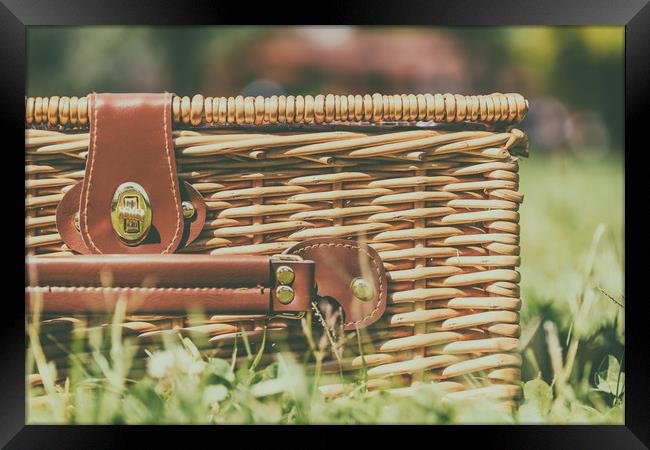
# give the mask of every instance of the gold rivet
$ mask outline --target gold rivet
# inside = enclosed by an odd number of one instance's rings
[[[371,283],[364,279],[360,278],[355,278],[351,283],[351,289],[353,294],[355,298],[364,302],[372,300],[374,296],[374,289]]]
[[[77,231],[80,231],[80,219],[79,212],[77,212],[74,217],[74,225]]]
[[[195,208],[191,202],[189,201],[183,201],[181,205],[182,207],[183,215],[185,219],[189,219],[193,217],[195,213]]]
[[[280,303],[285,305],[290,303],[294,300],[295,294],[292,288],[288,286],[283,285],[276,288],[276,294],[277,298]]]
[[[293,269],[288,266],[280,266],[276,271],[276,277],[279,283],[283,285],[289,285],[293,283],[295,276]]]

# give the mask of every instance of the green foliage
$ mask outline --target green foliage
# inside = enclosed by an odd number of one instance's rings
[[[133,347],[116,326],[90,336],[91,355],[87,358],[73,357],[71,373],[63,383],[56,383],[56,364],[45,359],[38,340],[38,316],[28,326],[31,345],[27,362],[28,371],[35,367],[43,381],[43,387],[28,387],[28,419],[30,423],[277,423],[284,424],[321,423],[623,423],[625,388],[623,353],[624,346],[623,239],[623,173],[621,160],[586,161],[536,157],[521,162],[521,189],[527,197],[521,210],[522,254],[522,311],[523,397],[521,405],[513,414],[488,401],[448,402],[434,384],[421,384],[408,398],[393,392],[369,390],[364,370],[353,388],[336,399],[325,398],[316,386],[323,382],[341,382],[337,377],[328,379],[317,369],[314,375],[289,355],[280,354],[270,366],[260,367],[261,352],[254,355],[245,341],[239,350],[247,356],[247,363],[234,368],[233,360],[211,358],[201,353],[190,339],[176,336],[147,357],[145,374],[129,379],[130,369],[135,365]],[[322,347],[308,332],[306,337],[315,361],[322,361]],[[114,323],[118,323],[124,315],[119,304]],[[101,351],[109,342],[109,352]]]
[[[553,395],[552,388],[540,378],[526,382],[524,388],[524,395],[526,402],[520,409],[520,413],[522,413],[526,407],[530,407],[537,413],[542,416],[549,413],[553,402]]]
[[[598,373],[597,378],[598,381],[596,389],[601,392],[603,392],[611,395],[613,404],[617,404],[621,402],[624,394],[624,388],[625,374],[621,369],[619,361],[613,355],[608,355],[608,366],[605,372]]]

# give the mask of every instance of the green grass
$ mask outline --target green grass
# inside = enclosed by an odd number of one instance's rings
[[[235,368],[231,360],[206,358],[189,339],[173,338],[163,350],[149,355],[146,375],[137,379],[128,378],[133,357],[131,348],[117,326],[93,335],[90,344],[96,349],[88,360],[76,359],[66,382],[57,384],[55,364],[44,360],[36,339],[28,351],[28,371],[35,367],[44,380],[44,387],[28,387],[28,421],[32,423],[441,423],[622,423],[624,410],[624,347],[623,168],[621,154],[597,161],[535,155],[521,162],[521,189],[526,197],[521,209],[523,362],[524,398],[521,407],[512,414],[489,402],[451,404],[442,398],[434,385],[422,385],[415,397],[403,398],[384,392],[368,392],[362,376],[351,392],[334,400],[325,400],[316,387],[318,377],[308,375],[302,364],[283,354],[270,366],[258,366],[260,355],[251,353],[245,341],[239,353],[248,356],[247,364]],[[29,321],[28,332],[35,338],[37,322]],[[314,357],[323,354],[318,345],[310,341]],[[108,340],[110,352],[99,351]],[[114,320],[118,321],[123,316],[118,307]]]
[[[622,154],[618,153],[597,161],[572,158],[535,156],[521,163],[521,188],[526,197],[521,209],[522,287],[522,311],[523,339],[531,338],[524,351],[522,378],[526,380],[540,379],[552,386],[550,390],[544,385],[544,395],[554,399],[542,414],[532,414],[526,404],[519,410],[519,420],[527,421],[623,423],[624,375],[621,368],[624,345],[624,221],[624,179]],[[541,382],[535,382],[535,390],[541,386]]]

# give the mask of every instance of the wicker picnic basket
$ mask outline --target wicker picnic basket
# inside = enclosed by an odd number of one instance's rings
[[[520,94],[460,95],[329,95],[308,96],[238,97],[172,97],[172,135],[179,178],[190,183],[201,194],[207,206],[207,218],[201,236],[182,251],[216,255],[275,254],[304,239],[326,237],[364,240],[381,255],[388,279],[388,301],[384,316],[361,334],[363,357],[353,331],[341,360],[330,359],[323,369],[353,374],[366,365],[370,389],[390,384],[396,393],[408,394],[417,383],[436,381],[450,399],[495,398],[508,404],[520,395],[519,320],[519,205],[524,197],[518,191],[518,155],[527,155],[527,137],[515,125],[524,119],[529,104]],[[56,227],[55,211],[64,194],[83,179],[89,144],[89,97],[26,97],[26,254],[68,257],[74,252],[64,243]],[[290,340],[298,353],[307,349],[300,321],[260,315],[215,315],[198,322],[188,316],[127,316],[122,326],[143,348],[154,344],[157,338],[172,329],[190,336],[207,336],[206,345],[213,355],[229,357],[237,339],[244,332],[252,345],[260,344],[266,329],[266,345],[281,337]],[[61,349],[64,334],[104,324],[106,318],[77,315],[69,317],[41,317],[42,346],[65,375],[66,362]],[[333,396],[347,389],[344,384],[323,385],[322,392]]]

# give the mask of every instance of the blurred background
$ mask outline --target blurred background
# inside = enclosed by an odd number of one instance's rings
[[[594,390],[597,375],[608,368],[608,354],[623,364],[624,318],[624,197],[623,141],[624,119],[624,27],[494,27],[486,28],[396,27],[233,27],[29,27],[27,33],[27,96],[84,95],[90,92],[169,91],[182,95],[200,93],[209,96],[293,94],[435,93],[486,94],[494,92],[518,92],[530,100],[530,113],[519,127],[530,135],[530,158],[520,161],[520,189],[526,197],[520,211],[522,262],[522,340],[525,344],[522,374],[525,380],[540,376],[549,383],[557,382],[558,366],[566,368],[569,386],[561,388],[561,398],[574,399],[606,412]],[[566,416],[580,421],[585,410],[566,409]],[[615,405],[619,395],[610,394],[607,407]],[[605,415],[603,420],[620,421],[623,413],[613,416]]]
[[[621,149],[623,133],[623,27],[500,27],[480,28],[319,26],[315,27],[28,27],[28,96],[83,95],[91,91],[171,91],[181,95],[200,93],[211,96],[335,93],[438,93],[485,94],[495,92],[519,92],[530,100],[531,108],[525,125],[535,147],[558,151],[587,152],[585,157],[598,157],[604,151]]]

